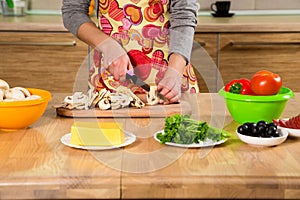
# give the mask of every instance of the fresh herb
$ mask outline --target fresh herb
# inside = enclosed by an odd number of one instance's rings
[[[164,135],[162,132],[157,134],[157,138],[159,139],[161,144],[163,144],[167,142],[171,142],[179,144],[187,144],[198,143],[207,139],[214,141],[218,141],[223,140],[230,137],[230,133],[227,132],[214,127],[209,126],[206,122],[191,119],[189,115],[185,115],[175,114],[175,115],[167,117],[165,121]]]

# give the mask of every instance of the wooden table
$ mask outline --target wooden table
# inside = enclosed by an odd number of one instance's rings
[[[224,144],[210,148],[186,149],[161,145],[153,139],[153,134],[164,127],[164,118],[114,118],[98,119],[102,121],[118,121],[124,123],[126,129],[137,136],[136,142],[131,145],[121,149],[102,151],[90,151],[74,149],[63,145],[59,140],[63,135],[69,132],[73,121],[88,119],[58,117],[52,105],[61,101],[65,94],[53,94],[53,98],[42,118],[29,128],[13,132],[0,132],[0,199],[33,199],[102,198],[106,199],[127,198],[235,198],[281,198],[300,199],[300,140],[296,138],[288,138],[286,142],[276,147],[266,148],[253,147],[243,143],[235,135]],[[185,95],[183,99],[190,102],[193,107],[193,118],[204,120],[216,126],[222,126],[233,133],[238,124],[233,122],[225,107],[224,100],[216,94]],[[289,100],[282,117],[290,117],[298,114],[300,107],[300,93],[297,93],[294,99]]]

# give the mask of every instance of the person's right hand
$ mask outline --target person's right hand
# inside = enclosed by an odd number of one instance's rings
[[[110,37],[109,37],[97,46],[97,49],[101,51],[103,55],[103,63],[105,68],[113,75],[115,80],[125,80],[125,75],[127,71],[128,70],[132,70],[133,68],[131,64],[130,60],[126,52],[123,48],[117,41]]]
[[[124,81],[126,76],[126,72],[129,70],[132,70],[133,68],[131,64],[130,60],[127,54],[126,54],[117,58],[113,61],[111,63],[108,67],[108,71],[113,75],[115,80],[119,80]]]

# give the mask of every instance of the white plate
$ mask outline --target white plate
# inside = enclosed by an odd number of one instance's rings
[[[186,148],[193,148],[208,147],[212,146],[219,145],[227,141],[227,139],[223,140],[221,140],[217,142],[215,142],[211,140],[203,141],[205,142],[200,141],[200,143],[186,144],[181,144],[169,142],[167,142],[164,144],[171,146]],[[158,133],[163,133],[164,135],[164,130],[163,130],[156,132],[154,135],[154,139],[159,142],[161,141],[157,138],[157,136]]]
[[[111,146],[83,146],[75,145],[70,143],[71,133],[68,133],[64,135],[61,139],[61,141],[64,145],[75,148],[87,150],[106,150],[118,148],[126,146],[131,144],[136,140],[136,136],[130,132],[124,131],[125,136],[124,139],[124,143],[120,144],[121,145]]]
[[[286,140],[288,136],[288,132],[286,130],[278,128],[278,130],[280,130],[282,134],[282,136],[278,137],[263,138],[259,137],[249,136],[243,135],[239,133],[236,131],[237,134],[240,139],[241,140],[245,143],[252,145],[259,146],[263,147],[263,146],[267,147],[270,146],[274,146],[278,145],[282,143]]]
[[[289,134],[289,136],[300,137],[300,129],[285,128],[285,127],[278,126],[278,128],[280,128],[286,130]]]
[[[300,137],[300,129],[298,129],[288,128],[277,125],[277,127],[282,129],[287,130],[290,136],[299,137]],[[290,119],[288,118],[285,118],[283,119],[280,120],[286,121]]]

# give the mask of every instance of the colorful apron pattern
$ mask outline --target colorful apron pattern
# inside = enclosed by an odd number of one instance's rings
[[[167,55],[168,57],[169,31],[169,17],[168,13],[169,7],[169,0],[99,0],[98,19],[100,29],[117,40],[127,52],[133,66],[135,74],[144,81],[150,84],[157,83],[163,78],[168,66]],[[135,93],[144,93],[142,89],[127,82],[121,82],[115,81],[110,73],[102,67],[101,54],[95,50],[93,53],[94,62],[90,70],[89,79],[89,86],[98,90],[102,88],[114,89],[120,85],[124,85],[128,87]],[[182,87],[182,92],[188,92],[195,93],[199,92],[196,76],[191,65],[187,65],[183,74]]]

